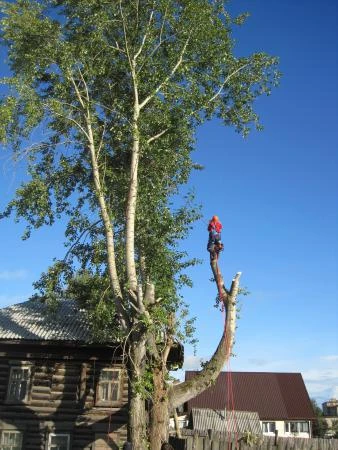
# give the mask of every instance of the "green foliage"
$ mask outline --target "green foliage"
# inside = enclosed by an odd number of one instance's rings
[[[333,420],[332,423],[332,425],[330,429],[332,433],[334,439],[338,439],[338,420]]]
[[[260,436],[256,434],[249,431],[245,431],[243,435],[240,440],[241,441],[250,447],[257,446],[261,445],[263,442],[263,438]]]
[[[128,293],[125,265],[126,202],[130,179],[130,165],[134,132],[133,124],[136,93],[142,108],[139,115],[137,136],[140,140],[135,244],[139,282],[145,284],[148,279],[155,283],[156,296],[163,299],[150,310],[152,320],[144,325],[156,327],[158,333],[170,326],[170,314],[182,311],[182,317],[176,321],[173,332],[181,339],[193,339],[194,321],[188,318],[179,291],[182,286],[192,284],[183,270],[197,262],[178,249],[178,242],[186,237],[194,221],[200,217],[200,209],[195,205],[193,193],[186,196],[182,205],[173,204],[182,185],[187,183],[192,170],[199,167],[192,159],[196,127],[215,116],[244,135],[253,127],[262,127],[252,105],[258,96],[270,93],[272,87],[279,83],[278,60],[262,52],[243,57],[235,57],[231,27],[243,24],[248,14],[231,19],[222,1],[196,0],[144,0],[133,2],[33,0],[0,1],[2,38],[8,49],[8,58],[12,76],[3,80],[9,92],[0,100],[0,141],[13,149],[14,159],[27,154],[29,180],[21,185],[1,217],[13,216],[28,222],[24,238],[29,237],[31,230],[53,224],[62,218],[67,221],[65,236],[67,253],[63,261],[55,261],[36,284],[41,296],[52,302],[65,295],[75,298],[87,310],[97,338],[104,341],[113,328],[115,313],[108,279],[106,234],[99,211],[98,195],[103,193],[115,234],[116,261],[121,284]],[[85,131],[89,119],[97,152],[102,193],[94,189],[92,163]],[[31,133],[37,130],[43,135],[42,142],[29,144]],[[132,318],[134,311],[126,294],[122,300],[124,308]],[[85,98],[86,105],[81,104],[77,91]]]
[[[85,270],[80,272],[74,277],[70,278],[68,284],[65,294],[67,298],[76,300],[80,308],[85,310],[89,321],[92,325],[93,340],[96,342],[108,343],[109,342],[119,342],[122,338],[118,324],[116,320],[116,315],[115,306],[112,297],[109,280],[107,276],[98,275],[94,275]]]
[[[315,399],[311,399],[311,401],[314,413],[316,417],[316,418],[312,423],[312,429],[313,437],[322,438],[324,437],[326,432],[328,428],[328,425],[326,421],[323,417],[323,412],[321,408],[318,405]]]
[[[152,366],[148,365],[144,372],[142,376],[136,381],[132,384],[133,393],[141,396],[144,400],[148,400],[152,399],[154,389],[153,374]]]

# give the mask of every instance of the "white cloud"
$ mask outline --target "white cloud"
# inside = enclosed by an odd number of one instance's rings
[[[332,389],[332,393],[331,398],[338,398],[338,385],[336,386]]]
[[[302,372],[303,377],[308,391],[311,398],[316,398],[320,404],[321,403],[330,399],[338,396],[338,368],[322,368],[318,369],[312,369]],[[328,360],[331,362],[336,360],[332,360]]]
[[[0,271],[0,280],[4,280],[7,281],[23,279],[27,277],[27,271],[22,269],[18,269],[20,270],[12,270],[14,271],[8,270],[4,270]]]
[[[185,356],[183,370],[199,370],[201,366],[200,365],[202,358],[198,356],[190,355],[186,357]]]
[[[325,355],[327,356],[322,356],[321,359],[325,361],[338,361],[338,355]]]
[[[307,370],[302,372],[304,380],[305,379],[309,381],[307,382],[319,382],[326,381],[324,382],[338,380],[338,368],[324,368],[322,369],[313,369]]]

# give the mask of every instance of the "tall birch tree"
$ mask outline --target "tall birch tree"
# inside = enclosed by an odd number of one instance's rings
[[[183,325],[178,311],[185,313],[180,287],[190,282],[183,270],[192,263],[177,245],[199,214],[189,195],[178,209],[170,203],[196,166],[191,157],[197,127],[214,116],[244,135],[253,127],[260,128],[259,119],[253,108],[255,98],[270,91],[279,79],[277,59],[261,52],[241,57],[235,55],[232,28],[243,23],[247,15],[232,18],[221,0],[80,0],[18,0],[0,2],[2,10],[2,40],[7,46],[11,75],[1,80],[6,86],[0,104],[0,138],[6,149],[11,149],[15,158],[25,157],[30,178],[23,182],[1,216],[26,220],[26,239],[33,230],[60,220],[65,221],[65,256],[51,265],[36,283],[37,293],[51,303],[65,295],[76,298],[87,311],[98,339],[119,341],[125,344],[130,383],[129,436],[137,450],[149,445],[155,450],[167,439],[169,414],[174,408],[206,389],[217,376],[231,352],[235,327],[236,305],[240,274],[236,275],[228,289],[213,262],[212,269],[222,291],[221,296],[227,312],[227,327],[211,360],[193,380],[173,386],[168,381],[168,357],[172,347],[194,328],[189,320]],[[32,132],[42,138],[32,144]],[[147,411],[144,400],[149,397],[152,401]]]

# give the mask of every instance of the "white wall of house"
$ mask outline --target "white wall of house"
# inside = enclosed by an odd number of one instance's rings
[[[288,437],[311,438],[311,425],[310,421],[275,421],[271,420],[271,421],[265,420],[267,421],[261,421],[261,425],[263,433],[263,435],[270,436],[275,436],[275,430],[278,431],[278,437]]]

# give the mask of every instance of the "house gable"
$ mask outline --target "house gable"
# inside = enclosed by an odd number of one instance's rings
[[[258,412],[259,416],[261,420],[291,420],[302,419],[311,420],[315,418],[310,400],[300,373],[278,373],[256,372],[231,372],[233,396],[234,398],[234,406],[235,410]],[[219,410],[224,410],[229,405],[228,398],[228,385],[227,381],[229,374],[225,372],[221,372],[214,385],[209,388],[186,404],[185,408],[188,413],[194,408],[207,408]],[[196,372],[189,370],[186,374],[186,380],[192,378]]]

